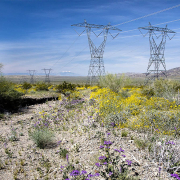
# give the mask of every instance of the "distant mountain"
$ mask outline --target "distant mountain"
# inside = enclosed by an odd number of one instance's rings
[[[56,73],[51,72],[53,73],[50,73],[50,76],[79,76],[81,75],[68,71],[62,71],[64,72]],[[8,76],[29,76],[29,73],[3,73],[3,75]],[[34,73],[34,76],[45,76],[45,73],[40,73],[36,72],[38,73]]]
[[[58,75],[63,76],[78,76],[80,75],[69,71],[63,71],[59,73],[58,74]]]
[[[19,76],[29,75],[29,73],[3,73],[3,75],[8,76],[21,75]]]
[[[167,76],[174,76],[172,77],[176,76],[180,76],[180,67],[178,67],[171,69],[167,70]]]
[[[175,67],[177,68],[173,68],[166,71],[167,72],[167,76],[170,77],[180,77],[180,67]],[[125,73],[120,73],[116,75],[120,76],[124,74],[125,76],[132,77],[145,77],[146,75],[146,73],[138,73],[129,72]]]

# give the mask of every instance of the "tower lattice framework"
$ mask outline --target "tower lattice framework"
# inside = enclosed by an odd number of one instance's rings
[[[45,74],[45,82],[50,83],[50,78],[49,80],[50,71],[53,69],[41,69],[44,70]]]
[[[30,75],[30,83],[32,83],[33,85],[34,81],[34,74],[36,70],[28,70]]]
[[[88,78],[87,83],[93,84],[93,83],[97,82],[100,76],[104,76],[105,74],[105,70],[103,58],[104,51],[108,33],[114,38],[112,39],[116,38],[119,33],[118,33],[114,36],[108,31],[110,30],[114,30],[121,31],[121,30],[117,28],[112,26],[109,24],[105,26],[105,25],[88,24],[86,20],[85,19],[83,23],[82,23],[71,25],[74,26],[81,27],[85,27],[85,30],[80,34],[76,33],[80,36],[84,31],[86,31],[88,39],[90,51],[91,57],[90,66],[89,64]],[[102,33],[103,35],[103,41],[98,48],[96,47],[91,38],[91,32],[93,32],[94,33],[96,37],[99,37]],[[102,30],[98,35],[92,30],[93,28],[102,29]]]
[[[166,37],[168,36],[170,40],[174,37],[175,33],[175,32],[167,28],[167,24],[165,28],[156,27],[152,26],[149,22],[149,26],[139,28],[140,32],[142,33],[144,37],[149,33],[150,52],[150,57],[147,69],[146,78],[146,82],[150,81],[148,80],[153,80],[157,79],[161,76],[167,77],[165,60],[164,53],[165,49]],[[161,37],[161,41],[160,42],[158,46],[155,40]],[[148,30],[149,31],[145,34],[144,35],[141,31],[141,29],[146,30]],[[171,37],[167,34],[169,33],[174,33],[174,35],[170,38]],[[155,31],[160,33],[160,35],[156,35]]]

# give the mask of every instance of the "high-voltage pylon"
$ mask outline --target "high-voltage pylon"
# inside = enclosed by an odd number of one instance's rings
[[[149,33],[150,51],[150,56],[149,63],[147,69],[146,78],[146,82],[150,81],[148,80],[153,80],[157,79],[161,76],[163,75],[163,76],[167,77],[165,60],[164,55],[166,39],[167,35],[171,41],[175,34],[175,32],[167,28],[167,24],[165,28],[156,27],[152,26],[149,22],[149,26],[143,27],[139,27],[140,32],[142,33],[144,37]],[[157,39],[160,37],[162,38],[158,46],[156,42],[155,41],[154,35]],[[146,30],[148,30],[149,31],[145,34],[144,35],[141,31],[141,29]],[[174,35],[170,38],[171,37],[167,34],[169,33],[174,33]],[[156,31],[160,33],[159,35],[158,35],[154,32]],[[155,65],[154,66],[154,67],[151,66]]]
[[[46,76],[45,77],[45,82],[51,83],[50,82],[50,78],[49,80],[50,71],[53,69],[41,69],[44,70]]]
[[[121,30],[108,24],[109,25],[104,25],[88,24],[85,19],[83,23],[82,23],[71,25],[74,26],[81,27],[85,27],[85,30],[80,34],[77,33],[79,36],[86,30],[87,35],[90,49],[91,59],[89,67],[88,76],[88,83],[92,84],[93,83],[98,81],[99,77],[105,75],[105,69],[103,59],[103,55],[107,38],[108,32],[109,32],[113,39],[116,38],[119,33],[118,33],[114,36],[108,31],[110,30],[116,30],[121,31]],[[98,48],[96,47],[90,37],[91,33],[92,31],[95,35],[97,37],[101,35],[103,32],[104,39],[103,41]],[[91,29],[95,28],[102,29],[102,30],[98,35]]]
[[[28,70],[30,75],[30,83],[32,83],[33,85],[34,81],[34,76],[35,70]]]

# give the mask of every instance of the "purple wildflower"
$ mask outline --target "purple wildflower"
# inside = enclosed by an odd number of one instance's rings
[[[82,170],[81,175],[88,173],[84,170]]]
[[[107,145],[111,145],[113,143],[110,141],[104,141],[104,144]]]
[[[95,175],[89,174],[88,177],[93,177]]]
[[[96,174],[92,175],[94,174],[89,174],[88,177],[100,176],[99,175],[101,174],[97,173]]]
[[[131,166],[132,162],[133,161],[127,160],[126,161],[128,164],[128,166]]]
[[[109,163],[105,162],[102,164],[106,165]]]
[[[100,163],[95,163],[96,166],[99,167],[101,166]]]
[[[180,180],[180,176],[179,178],[178,174],[171,174],[171,176],[177,178],[179,180]]]
[[[99,159],[100,160],[106,159],[106,157],[104,156],[100,156]]]
[[[70,176],[79,176],[80,174],[81,173],[77,170],[73,170],[70,174]]]
[[[61,142],[62,141],[58,141],[57,144],[59,145]]]
[[[165,143],[168,145],[169,144],[175,145],[176,144],[172,141],[169,141]]]
[[[120,147],[120,152],[124,152],[125,151],[121,148]]]
[[[114,173],[110,172],[109,175],[110,176]]]
[[[126,155],[121,155],[124,157],[126,157]]]
[[[101,149],[104,148],[103,144],[102,146],[101,144],[99,148]]]
[[[114,127],[115,127],[115,123],[113,122],[110,124]]]
[[[66,153],[66,158],[68,163],[69,163],[68,159],[69,159],[68,153],[67,155]]]
[[[124,152],[124,151],[121,147],[118,151],[118,149],[113,149],[116,151],[120,153],[120,152]]]
[[[96,172],[95,176],[99,176],[101,174],[97,173]]]

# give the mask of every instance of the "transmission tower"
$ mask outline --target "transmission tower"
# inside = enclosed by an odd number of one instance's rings
[[[49,75],[51,70],[53,69],[41,69],[44,70],[46,76],[45,77],[45,82],[51,83],[50,82]]]
[[[91,57],[88,74],[88,79],[87,83],[89,83],[91,84],[95,82],[100,78],[98,77],[105,75],[105,69],[103,59],[103,55],[107,38],[108,32],[114,38],[112,39],[116,38],[119,33],[118,33],[114,36],[108,31],[111,30],[115,30],[122,31],[119,29],[114,27],[109,24],[105,26],[105,25],[88,24],[85,19],[83,23],[81,23],[72,25],[70,26],[85,27],[85,29],[81,34],[77,33],[79,36],[85,31],[86,31],[88,39],[90,51]],[[95,45],[91,39],[91,32],[93,32],[94,33],[96,37],[99,37],[102,33],[104,37],[104,39],[103,41],[98,48]],[[102,30],[98,35],[92,30],[93,28],[102,29]]]
[[[35,70],[28,70],[30,75],[30,83],[32,83],[33,85],[34,81],[34,76]]]
[[[165,28],[153,27],[149,22],[149,26],[143,27],[139,27],[140,32],[141,32],[144,37],[149,33],[150,52],[150,57],[147,69],[146,78],[146,82],[150,81],[148,80],[153,80],[157,79],[161,76],[163,75],[163,76],[167,77],[165,60],[164,55],[166,39],[167,35],[171,41],[175,34],[175,32],[167,28],[167,24]],[[161,40],[158,46],[155,40],[156,39],[160,38],[161,36]],[[141,31],[141,29],[146,30],[148,30],[149,31],[145,34],[144,35]],[[169,33],[174,33],[170,39],[170,36],[168,34]],[[156,33],[160,33],[157,35]],[[155,30],[156,32],[155,34]],[[157,38],[154,38],[155,37]]]

